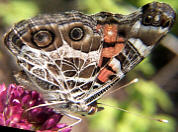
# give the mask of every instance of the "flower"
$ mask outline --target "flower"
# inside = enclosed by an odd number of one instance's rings
[[[55,113],[52,108],[47,108],[46,106],[34,108],[30,110],[26,110],[32,107],[36,106],[40,104],[44,104],[44,100],[41,98],[40,94],[35,91],[32,91],[24,90],[24,87],[20,86],[21,85],[10,84],[8,88],[6,88],[5,84],[1,84],[3,85],[0,85],[0,125],[5,126],[34,131],[41,132],[45,131],[46,132],[56,132],[60,129],[66,127],[66,123],[57,123],[61,120],[62,116],[60,113]],[[64,128],[66,129],[60,130],[63,132],[67,132],[71,131],[71,127]]]

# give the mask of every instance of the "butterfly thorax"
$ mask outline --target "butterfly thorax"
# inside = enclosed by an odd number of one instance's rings
[[[83,102],[79,102],[65,101],[65,103],[63,104],[57,105],[59,104],[57,104],[51,107],[54,108],[55,108],[55,111],[64,113],[68,112],[66,113],[75,113],[83,115],[83,116],[88,115],[92,115],[104,109],[103,107],[99,107],[97,106],[97,102],[94,102],[89,105],[84,104]],[[50,106],[48,106],[50,107],[52,106]]]

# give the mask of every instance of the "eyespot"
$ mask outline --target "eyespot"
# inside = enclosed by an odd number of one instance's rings
[[[148,25],[152,23],[153,19],[153,16],[152,15],[148,15],[144,17],[143,20],[143,24],[144,24]]]
[[[41,30],[42,31],[38,31],[38,32],[34,34],[33,39],[33,40],[37,46],[41,47],[45,47],[51,44],[53,40],[53,36],[49,31]]]
[[[154,17],[154,21],[157,22],[159,22],[161,19],[161,15],[160,14],[156,14]]]
[[[162,19],[161,14],[157,14],[154,16],[153,23],[151,23],[155,26],[160,26],[161,21]]]
[[[78,41],[82,39],[84,35],[83,29],[80,27],[75,27],[71,29],[70,34],[70,38],[75,41]]]
[[[163,28],[170,27],[172,23],[171,19],[169,19],[163,24]]]

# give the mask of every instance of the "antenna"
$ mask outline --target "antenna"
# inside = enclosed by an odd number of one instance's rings
[[[41,107],[53,105],[65,103],[65,101],[59,101],[48,103],[50,102],[45,101],[45,104],[41,104],[36,106],[31,107],[25,110],[25,112],[26,112],[33,109]]]
[[[99,104],[110,107],[115,108],[122,111],[135,115],[139,117],[145,118],[157,121],[165,123],[169,123],[169,121],[165,119],[158,119],[147,117],[133,113],[124,109],[112,106],[106,104],[98,103],[96,104]]]
[[[96,103],[99,104],[110,107],[115,108],[122,111],[135,115],[139,117],[145,118],[157,121],[165,123],[169,123],[169,121],[165,119],[157,119],[149,117],[147,117],[133,113],[124,109],[109,105],[100,103]],[[136,78],[134,79],[130,82],[129,83],[122,86],[112,91],[107,94],[103,95],[103,97],[104,97],[112,93],[125,87],[131,84],[138,82],[139,80],[140,79]]]
[[[134,83],[138,82],[139,80],[140,79],[136,78],[134,79],[130,82],[112,91],[102,96],[102,98],[109,95],[110,94],[123,88]]]

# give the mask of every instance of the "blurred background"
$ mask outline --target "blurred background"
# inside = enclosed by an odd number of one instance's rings
[[[140,115],[146,116],[148,117],[165,119],[169,120],[169,124],[162,123],[148,119],[143,118],[109,107],[105,106],[105,110],[94,115],[90,116],[82,117],[82,122],[71,129],[75,132],[146,132],[178,132],[178,56],[178,22],[177,20],[171,31],[164,39],[154,52],[150,55],[124,78],[115,86],[111,89],[113,90],[127,83],[135,78],[139,78],[140,81],[125,88],[111,94],[103,98],[98,101],[112,106],[122,108]],[[27,19],[38,14],[48,14],[57,13],[74,10],[81,11],[87,14],[91,14],[103,11],[108,11],[123,14],[127,14],[148,3],[152,2],[152,0],[87,0],[0,0],[0,84],[5,83],[7,87],[11,83],[17,83],[13,76],[13,71],[18,71],[19,67],[17,66],[15,57],[10,54],[5,47],[3,43],[3,36],[13,25],[15,23],[23,19]],[[157,0],[160,2],[164,2],[170,4],[177,12],[178,8],[178,0]],[[68,117],[63,117],[62,123],[63,122],[70,124],[77,121]]]

